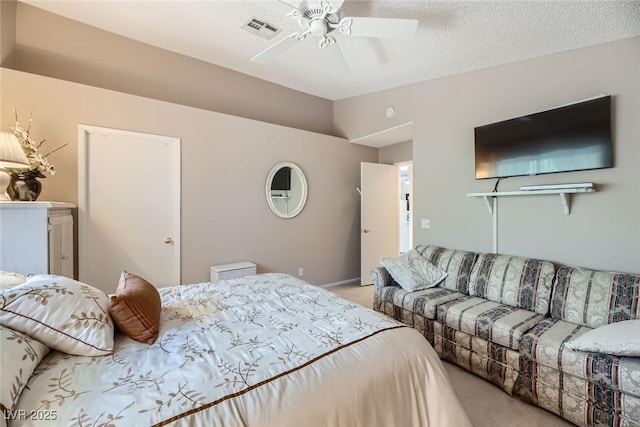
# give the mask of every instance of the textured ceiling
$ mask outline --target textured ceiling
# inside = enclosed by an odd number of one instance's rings
[[[419,23],[416,37],[410,41],[404,41],[351,37],[338,34],[336,38],[347,64],[319,48],[314,38],[308,38],[285,52],[274,61],[266,64],[253,63],[249,59],[276,41],[298,30],[297,22],[286,15],[292,8],[277,0],[227,1],[105,0],[101,1],[71,0],[60,1],[22,0],[26,3],[142,42],[206,61],[304,92],[332,100],[374,92],[411,83],[601,43],[640,35],[640,1],[444,1],[346,0],[340,12],[340,16],[353,16],[418,19]],[[240,29],[252,16],[283,30],[271,41]]]

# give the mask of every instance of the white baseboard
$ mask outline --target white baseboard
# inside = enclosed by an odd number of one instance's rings
[[[355,283],[360,283],[361,278],[357,276],[357,278],[350,279],[333,283],[332,283],[321,285],[318,287],[325,288],[332,287],[346,284]]]

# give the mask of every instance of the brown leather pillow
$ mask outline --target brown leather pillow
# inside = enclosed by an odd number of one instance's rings
[[[144,343],[153,344],[157,338],[159,330],[161,303],[160,295],[155,287],[144,279],[134,274],[123,271],[115,295],[111,297],[111,305],[109,311],[113,320],[120,330],[132,339]]]

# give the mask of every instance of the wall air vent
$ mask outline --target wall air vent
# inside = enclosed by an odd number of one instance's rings
[[[266,39],[270,40],[277,34],[282,30],[264,21],[254,17],[251,17],[242,27],[242,28],[254,34],[256,34]]]

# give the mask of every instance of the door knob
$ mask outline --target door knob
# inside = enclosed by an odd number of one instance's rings
[[[174,241],[169,237],[167,237],[164,239],[164,243],[169,244],[170,244]]]
[[[367,232],[368,234],[370,230],[366,229],[363,229],[362,232],[366,234]]]

